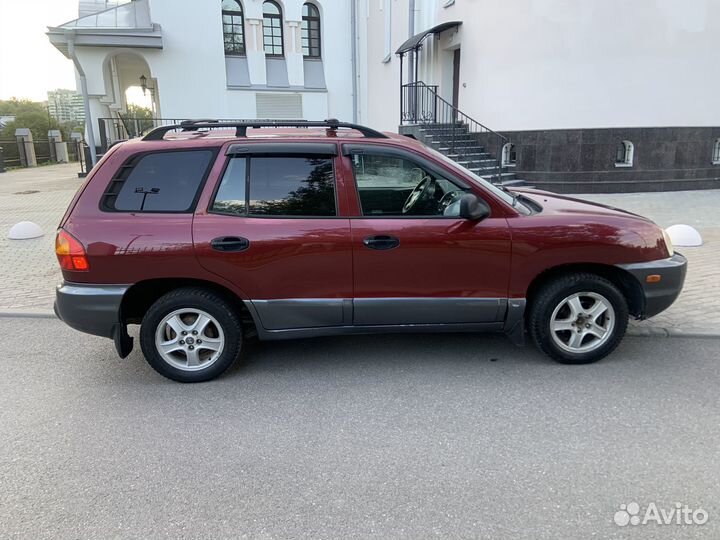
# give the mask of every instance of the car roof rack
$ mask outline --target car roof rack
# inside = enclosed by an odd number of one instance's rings
[[[329,119],[322,121],[292,120],[247,120],[231,121],[207,119],[200,120],[187,120],[180,123],[155,128],[148,132],[141,140],[146,141],[155,141],[162,140],[167,132],[178,130],[191,132],[203,129],[212,129],[235,128],[235,137],[247,137],[247,128],[259,129],[265,127],[294,127],[301,128],[324,127],[335,132],[339,128],[343,128],[355,130],[363,134],[367,138],[388,138],[388,136],[376,130],[360,125],[340,121],[336,119]]]

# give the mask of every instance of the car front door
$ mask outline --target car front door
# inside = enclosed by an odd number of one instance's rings
[[[507,307],[511,245],[510,233],[503,212],[491,204],[491,216],[478,222],[459,218],[459,197],[469,191],[483,198],[482,190],[419,154],[408,150],[377,145],[348,144],[343,146],[343,165],[351,169],[357,189],[357,216],[351,219],[354,285],[354,325],[456,324],[497,323],[503,320]]]
[[[195,249],[200,262],[206,269],[232,283],[254,307],[265,330],[276,331],[292,328],[311,328],[351,324],[352,260],[349,219],[341,216],[344,197],[340,196],[335,173],[337,146],[333,143],[248,143],[229,146],[225,165],[218,165],[215,185],[206,188],[204,209],[196,211],[193,227]]]

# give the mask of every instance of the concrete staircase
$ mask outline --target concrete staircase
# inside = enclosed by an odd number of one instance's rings
[[[494,183],[498,183],[510,187],[517,187],[528,186],[525,181],[517,178],[511,167],[503,166],[498,179],[497,156],[490,149],[486,149],[482,140],[484,133],[470,133],[466,124],[458,124],[454,126],[449,124],[425,124],[418,126],[413,126],[413,129],[402,129],[406,133],[410,133],[427,145],[440,152],[476,174]],[[410,126],[402,126],[406,128]]]

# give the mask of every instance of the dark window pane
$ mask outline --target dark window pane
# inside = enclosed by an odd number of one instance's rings
[[[242,215],[246,213],[246,158],[232,158],[223,177],[214,202],[212,208],[213,211]]]
[[[332,159],[323,157],[259,157],[250,159],[250,214],[261,215],[336,216],[333,166]]]
[[[166,152],[146,155],[135,165],[120,189],[114,204],[114,209],[121,211],[188,211],[191,207],[212,157],[212,152],[208,150],[200,151]]]

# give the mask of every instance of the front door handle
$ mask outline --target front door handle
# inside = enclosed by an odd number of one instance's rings
[[[212,248],[218,251],[227,252],[236,252],[243,251],[249,248],[250,242],[248,239],[240,237],[227,236],[225,237],[220,237],[213,239],[210,243]]]
[[[367,247],[371,249],[382,250],[387,250],[392,249],[400,245],[400,240],[394,236],[384,235],[379,235],[377,236],[372,236],[368,237],[363,240],[363,244]]]

